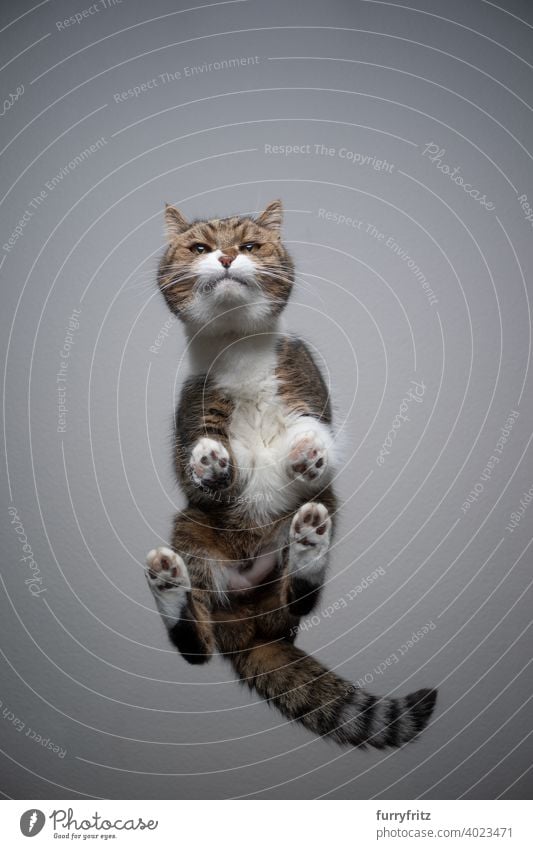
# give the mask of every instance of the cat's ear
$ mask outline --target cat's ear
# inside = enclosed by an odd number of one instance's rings
[[[167,203],[165,205],[165,222],[167,239],[170,241],[178,235],[187,230],[191,225],[179,210],[175,207]]]
[[[265,228],[276,231],[278,233],[280,232],[283,218],[283,209],[281,200],[278,199],[271,202],[259,216],[256,220],[257,224]]]

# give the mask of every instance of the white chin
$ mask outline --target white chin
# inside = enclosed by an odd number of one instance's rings
[[[234,288],[227,287],[226,292],[217,292],[215,297],[210,298],[210,303],[202,302],[194,304],[189,310],[185,320],[191,323],[208,335],[217,335],[235,331],[240,332],[256,330],[269,322],[271,310],[266,301],[250,303],[246,296],[250,294],[247,287],[233,284]]]
[[[225,278],[217,282],[213,290],[213,294],[217,300],[220,299],[235,299],[240,301],[247,300],[247,285],[233,278]]]

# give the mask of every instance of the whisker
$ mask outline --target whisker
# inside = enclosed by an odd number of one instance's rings
[[[301,286],[319,299],[324,306],[326,305],[325,299],[323,297],[317,289],[317,288],[304,279],[299,275],[294,275],[294,283]],[[278,275],[274,272],[268,271],[265,276],[269,275],[275,279],[283,280],[281,282],[288,282],[288,278],[284,274]]]
[[[160,287],[161,291],[165,291],[167,289],[178,284],[195,278],[197,276],[191,274],[187,275],[183,275],[179,277],[174,277],[167,283]]]

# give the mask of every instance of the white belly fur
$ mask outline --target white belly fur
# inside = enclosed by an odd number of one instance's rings
[[[290,481],[285,470],[285,460],[287,453],[288,428],[295,419],[284,407],[277,393],[278,383],[275,375],[277,359],[276,350],[277,334],[259,334],[225,347],[217,356],[211,371],[215,384],[228,395],[234,405],[229,431],[230,444],[238,470],[239,483],[236,497],[254,524],[265,522],[278,513],[291,508],[295,500],[294,482]]]
[[[268,523],[272,517],[296,508],[301,500],[302,484],[289,477],[286,467],[290,438],[289,430],[297,421],[305,425],[303,419],[288,411],[277,393],[278,383],[276,376],[277,355],[276,351],[277,333],[260,333],[237,340],[213,340],[210,345],[206,340],[191,346],[192,371],[209,374],[215,385],[229,397],[234,404],[229,431],[230,446],[238,469],[239,482],[235,499],[243,508],[254,526]],[[330,439],[329,429],[318,421],[308,421],[307,425],[322,430],[325,438]]]
[[[260,387],[255,399],[236,399],[229,430],[230,443],[239,471],[239,499],[250,516],[256,519],[265,519],[291,507],[295,500],[295,493],[284,467],[288,448],[288,428],[296,419],[287,413],[276,393],[276,382],[274,377]]]

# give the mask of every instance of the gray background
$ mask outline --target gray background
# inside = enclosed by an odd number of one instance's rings
[[[64,180],[44,197],[11,251],[1,250],[3,348],[5,369],[2,577],[0,729],[4,796],[19,798],[466,798],[527,798],[531,759],[528,652],[532,506],[512,532],[505,527],[531,484],[530,277],[533,239],[517,197],[533,194],[531,160],[532,4],[431,0],[411,7],[381,2],[239,2],[213,3],[125,0],[60,31],[55,23],[91,5],[50,0],[41,4],[4,3],[1,14],[4,98],[22,84],[25,92],[2,116],[2,244],[48,181],[66,167]],[[433,723],[417,743],[394,753],[343,751],[288,723],[241,687],[219,657],[203,668],[188,667],[168,643],[142,574],[145,552],[166,541],[173,513],[182,503],[171,469],[171,417],[184,372],[184,335],[175,323],[155,355],[150,349],[169,316],[154,286],[154,268],[163,243],[162,205],[171,200],[192,216],[256,211],[278,195],[286,206],[285,235],[298,267],[298,283],[286,323],[315,344],[327,363],[345,446],[338,486],[342,499],[340,526],[321,612],[299,643],[354,682],[366,676],[373,693],[402,693],[435,684],[441,692]],[[58,434],[57,385],[63,342],[73,308],[82,310],[68,364],[66,431]],[[412,380],[424,382],[423,403],[413,403],[381,468],[375,459]],[[511,409],[520,413],[498,461],[467,513],[460,508],[482,475]],[[496,206],[487,210],[422,154],[429,142],[446,150],[440,158]],[[33,597],[9,506],[15,506],[40,572],[42,593]],[[184,68],[239,57],[260,57],[255,63],[185,77]],[[412,267],[385,243],[390,236],[424,273],[438,301],[431,303]],[[381,170],[343,158],[341,148],[386,161],[394,167]],[[155,78],[159,85],[119,103],[114,95]],[[310,145],[310,152],[286,155],[265,152],[265,145]],[[107,143],[73,169],[67,163],[102,136]],[[359,219],[360,229],[320,217],[320,209]],[[26,734],[29,728],[67,752],[61,757]],[[380,566],[385,573],[359,593],[353,588]],[[400,647],[425,625],[426,633],[401,654]],[[159,74],[179,72],[181,77],[162,84]],[[335,149],[332,156],[315,153],[315,144]]]

